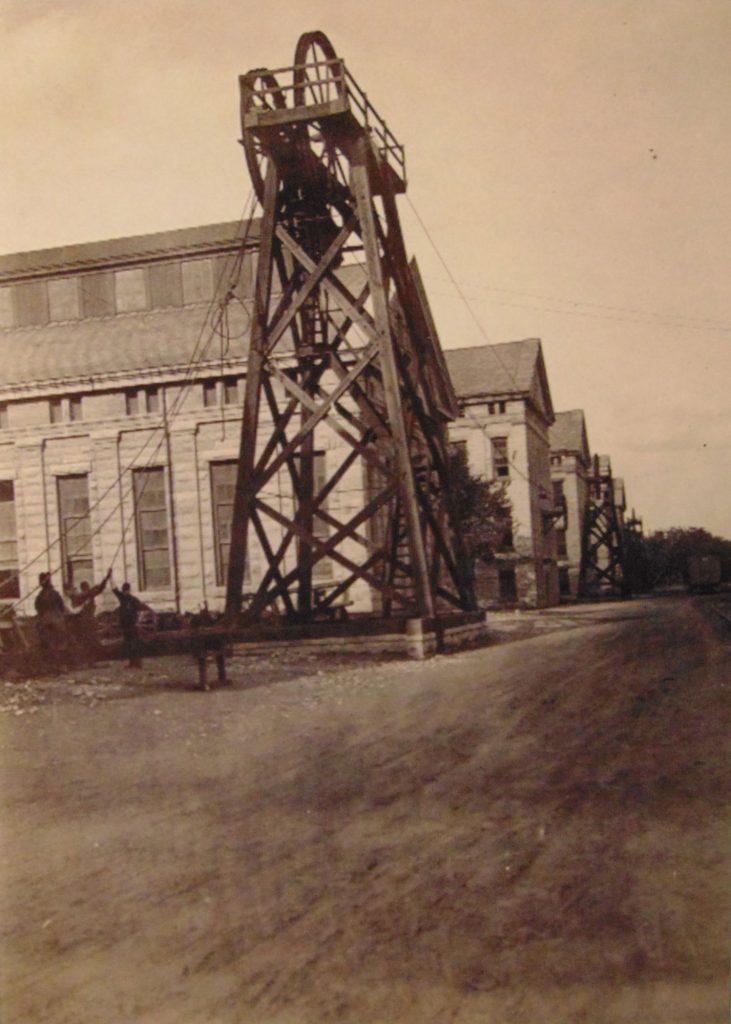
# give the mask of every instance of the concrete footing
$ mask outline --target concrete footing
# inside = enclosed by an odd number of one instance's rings
[[[484,640],[487,635],[487,617],[484,611],[443,615],[432,619],[412,618],[379,620],[375,619],[352,619],[343,623],[322,623],[291,625],[276,630],[261,626],[238,631],[233,638],[233,642],[243,644],[250,650],[271,650],[276,643],[283,642],[306,648],[368,654],[388,654],[416,659],[427,658],[438,652],[455,650],[462,646]]]

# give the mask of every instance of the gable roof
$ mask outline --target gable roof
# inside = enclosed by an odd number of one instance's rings
[[[568,452],[581,454],[586,461],[590,456],[590,452],[584,412],[580,409],[556,412],[555,421],[549,430],[549,444],[552,452]]]
[[[460,399],[476,398],[519,397],[527,398],[551,423],[554,415],[540,339],[525,340],[455,349],[445,351],[446,361],[455,391]]]

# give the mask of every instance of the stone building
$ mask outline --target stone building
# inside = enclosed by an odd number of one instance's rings
[[[564,508],[563,516],[555,523],[556,552],[558,565],[559,590],[562,598],[577,598],[579,591],[582,550],[582,536],[586,515],[592,465],[583,409],[557,412],[555,421],[549,429],[551,476],[555,504]]]
[[[554,415],[541,344],[537,339],[450,350],[445,352],[447,364],[463,415],[449,430],[453,443],[465,446],[468,464],[474,474],[505,482],[512,512],[512,525],[494,562],[481,568],[478,580],[479,597],[488,605],[505,604],[541,607],[558,603],[558,577],[556,560],[549,438]]]
[[[39,571],[51,571],[57,584],[69,588],[99,577],[113,563],[117,581],[130,580],[134,589],[158,608],[195,607],[202,600],[216,601],[223,593],[234,467],[237,451],[256,225],[228,224],[0,257],[0,470],[4,509],[0,553],[3,578],[21,568],[20,580],[6,582],[3,598],[33,594]],[[225,295],[235,277],[235,296],[222,311],[215,297]],[[251,237],[244,255],[241,235],[247,228]],[[198,348],[193,380],[190,355]]]
[[[134,591],[159,610],[193,610],[204,600],[214,609],[223,606],[259,222],[229,223],[0,257],[0,601],[20,601],[20,611],[31,612],[39,571],[52,571],[56,584],[68,589],[101,577],[112,564],[117,582],[129,579]],[[557,602],[558,588],[553,531],[548,432],[554,415],[539,341],[449,351],[445,354],[464,416],[452,425],[454,441],[465,444],[473,471],[507,482],[513,518],[504,549],[481,581],[483,601],[543,606]],[[365,482],[355,464],[328,498],[334,516],[362,507]],[[314,472],[322,476],[343,460],[343,442],[325,426],[317,438]],[[291,498],[284,470],[272,480],[269,499],[286,511]],[[261,573],[262,548],[253,542],[247,581],[253,588]],[[358,609],[372,607],[369,586],[359,580],[349,596]],[[338,571],[328,558],[315,566],[323,582]]]
[[[39,571],[51,571],[57,586],[72,589],[85,580],[97,580],[112,564],[117,582],[129,579],[134,590],[158,610],[195,610],[203,600],[213,609],[223,605],[256,256],[258,222],[220,225],[0,257],[0,582],[3,602],[21,599],[21,611],[30,612]],[[328,500],[333,514],[358,506],[363,486],[355,471],[346,473]],[[341,441],[323,426],[315,454],[314,479],[342,460]],[[282,471],[272,479],[269,500],[284,513],[292,499]],[[256,540],[252,545],[248,581],[253,585],[264,555]],[[364,583],[353,597],[367,607],[370,592]],[[329,558],[316,566],[323,579],[334,572]]]

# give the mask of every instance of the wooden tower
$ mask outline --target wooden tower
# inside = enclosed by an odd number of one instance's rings
[[[582,556],[580,574],[579,592],[581,596],[624,596],[626,589],[623,525],[624,507],[624,491],[622,482],[613,478],[609,457],[594,455],[592,461],[592,472],[589,482],[590,492],[585,514],[582,536]]]
[[[404,151],[321,32],[301,36],[293,66],[272,71],[256,69],[241,77],[242,141],[252,182],[263,209],[228,570],[226,616],[230,625],[242,619],[242,597],[252,532],[265,559],[263,577],[244,614],[255,621],[274,603],[293,621],[305,622],[333,607],[356,581],[367,583],[377,614],[431,618],[443,610],[473,610],[474,599],[449,497],[447,423],[459,413],[416,265],[407,259],[395,197],[406,190]],[[319,447],[324,430],[347,446],[347,456],[323,472]],[[345,479],[361,481],[357,509],[332,500]],[[284,476],[291,501],[286,507],[271,500],[273,482]],[[313,576],[323,559],[335,569],[331,581],[315,586]]]

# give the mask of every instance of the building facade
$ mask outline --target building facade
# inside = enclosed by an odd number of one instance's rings
[[[549,428],[551,476],[555,504],[564,508],[564,514],[555,524],[556,551],[558,567],[559,591],[562,599],[575,599],[579,596],[582,550],[582,537],[585,524],[590,485],[591,461],[585,418],[583,410],[571,410],[556,413],[555,421]]]
[[[194,611],[204,600],[213,609],[223,607],[256,258],[258,223],[228,224],[0,257],[0,600],[31,614],[39,572],[50,571],[57,586],[68,590],[101,577],[111,565],[118,583],[128,579],[134,591],[158,610]],[[344,475],[327,500],[334,516],[360,506],[364,485],[355,467]],[[317,435],[313,471],[316,478],[343,461],[343,443],[325,424]],[[290,514],[292,498],[284,469],[273,477],[266,497],[282,514]],[[255,583],[264,560],[260,541],[252,542],[247,583]],[[350,597],[364,609],[369,607],[370,589],[357,582]],[[316,565],[323,582],[336,571],[328,558]],[[275,526],[267,539],[275,546],[279,539]],[[264,416],[263,433],[273,432]]]
[[[550,460],[549,432],[554,415],[541,344],[536,338],[528,340],[445,351],[447,364],[463,415],[449,430],[454,443],[464,445],[470,470],[476,475],[505,483],[512,519],[501,549],[492,562],[480,567],[477,580],[480,599],[488,606],[503,605],[542,607],[558,603],[558,586]]]
[[[99,579],[112,565],[117,583],[127,579],[144,600],[159,610],[192,611],[204,601],[214,610],[223,607],[258,239],[258,221],[217,225],[0,257],[0,600],[31,614],[39,572],[51,572],[57,585],[68,590]],[[540,341],[532,340],[445,352],[447,364],[463,416],[450,426],[451,440],[465,446],[472,472],[505,482],[513,513],[503,548],[478,579],[482,604],[555,605],[559,591],[548,439],[554,416]],[[369,485],[357,464],[342,478],[328,499],[333,517],[361,507]],[[314,473],[322,475],[345,459],[344,442],[324,424],[316,439]],[[273,478],[268,499],[289,514],[292,499],[284,468]],[[264,569],[260,538],[252,543],[246,583],[254,588]],[[360,580],[348,596],[359,611],[373,608],[370,588]],[[316,565],[323,582],[338,571],[328,558]],[[272,435],[265,419],[262,433]]]

